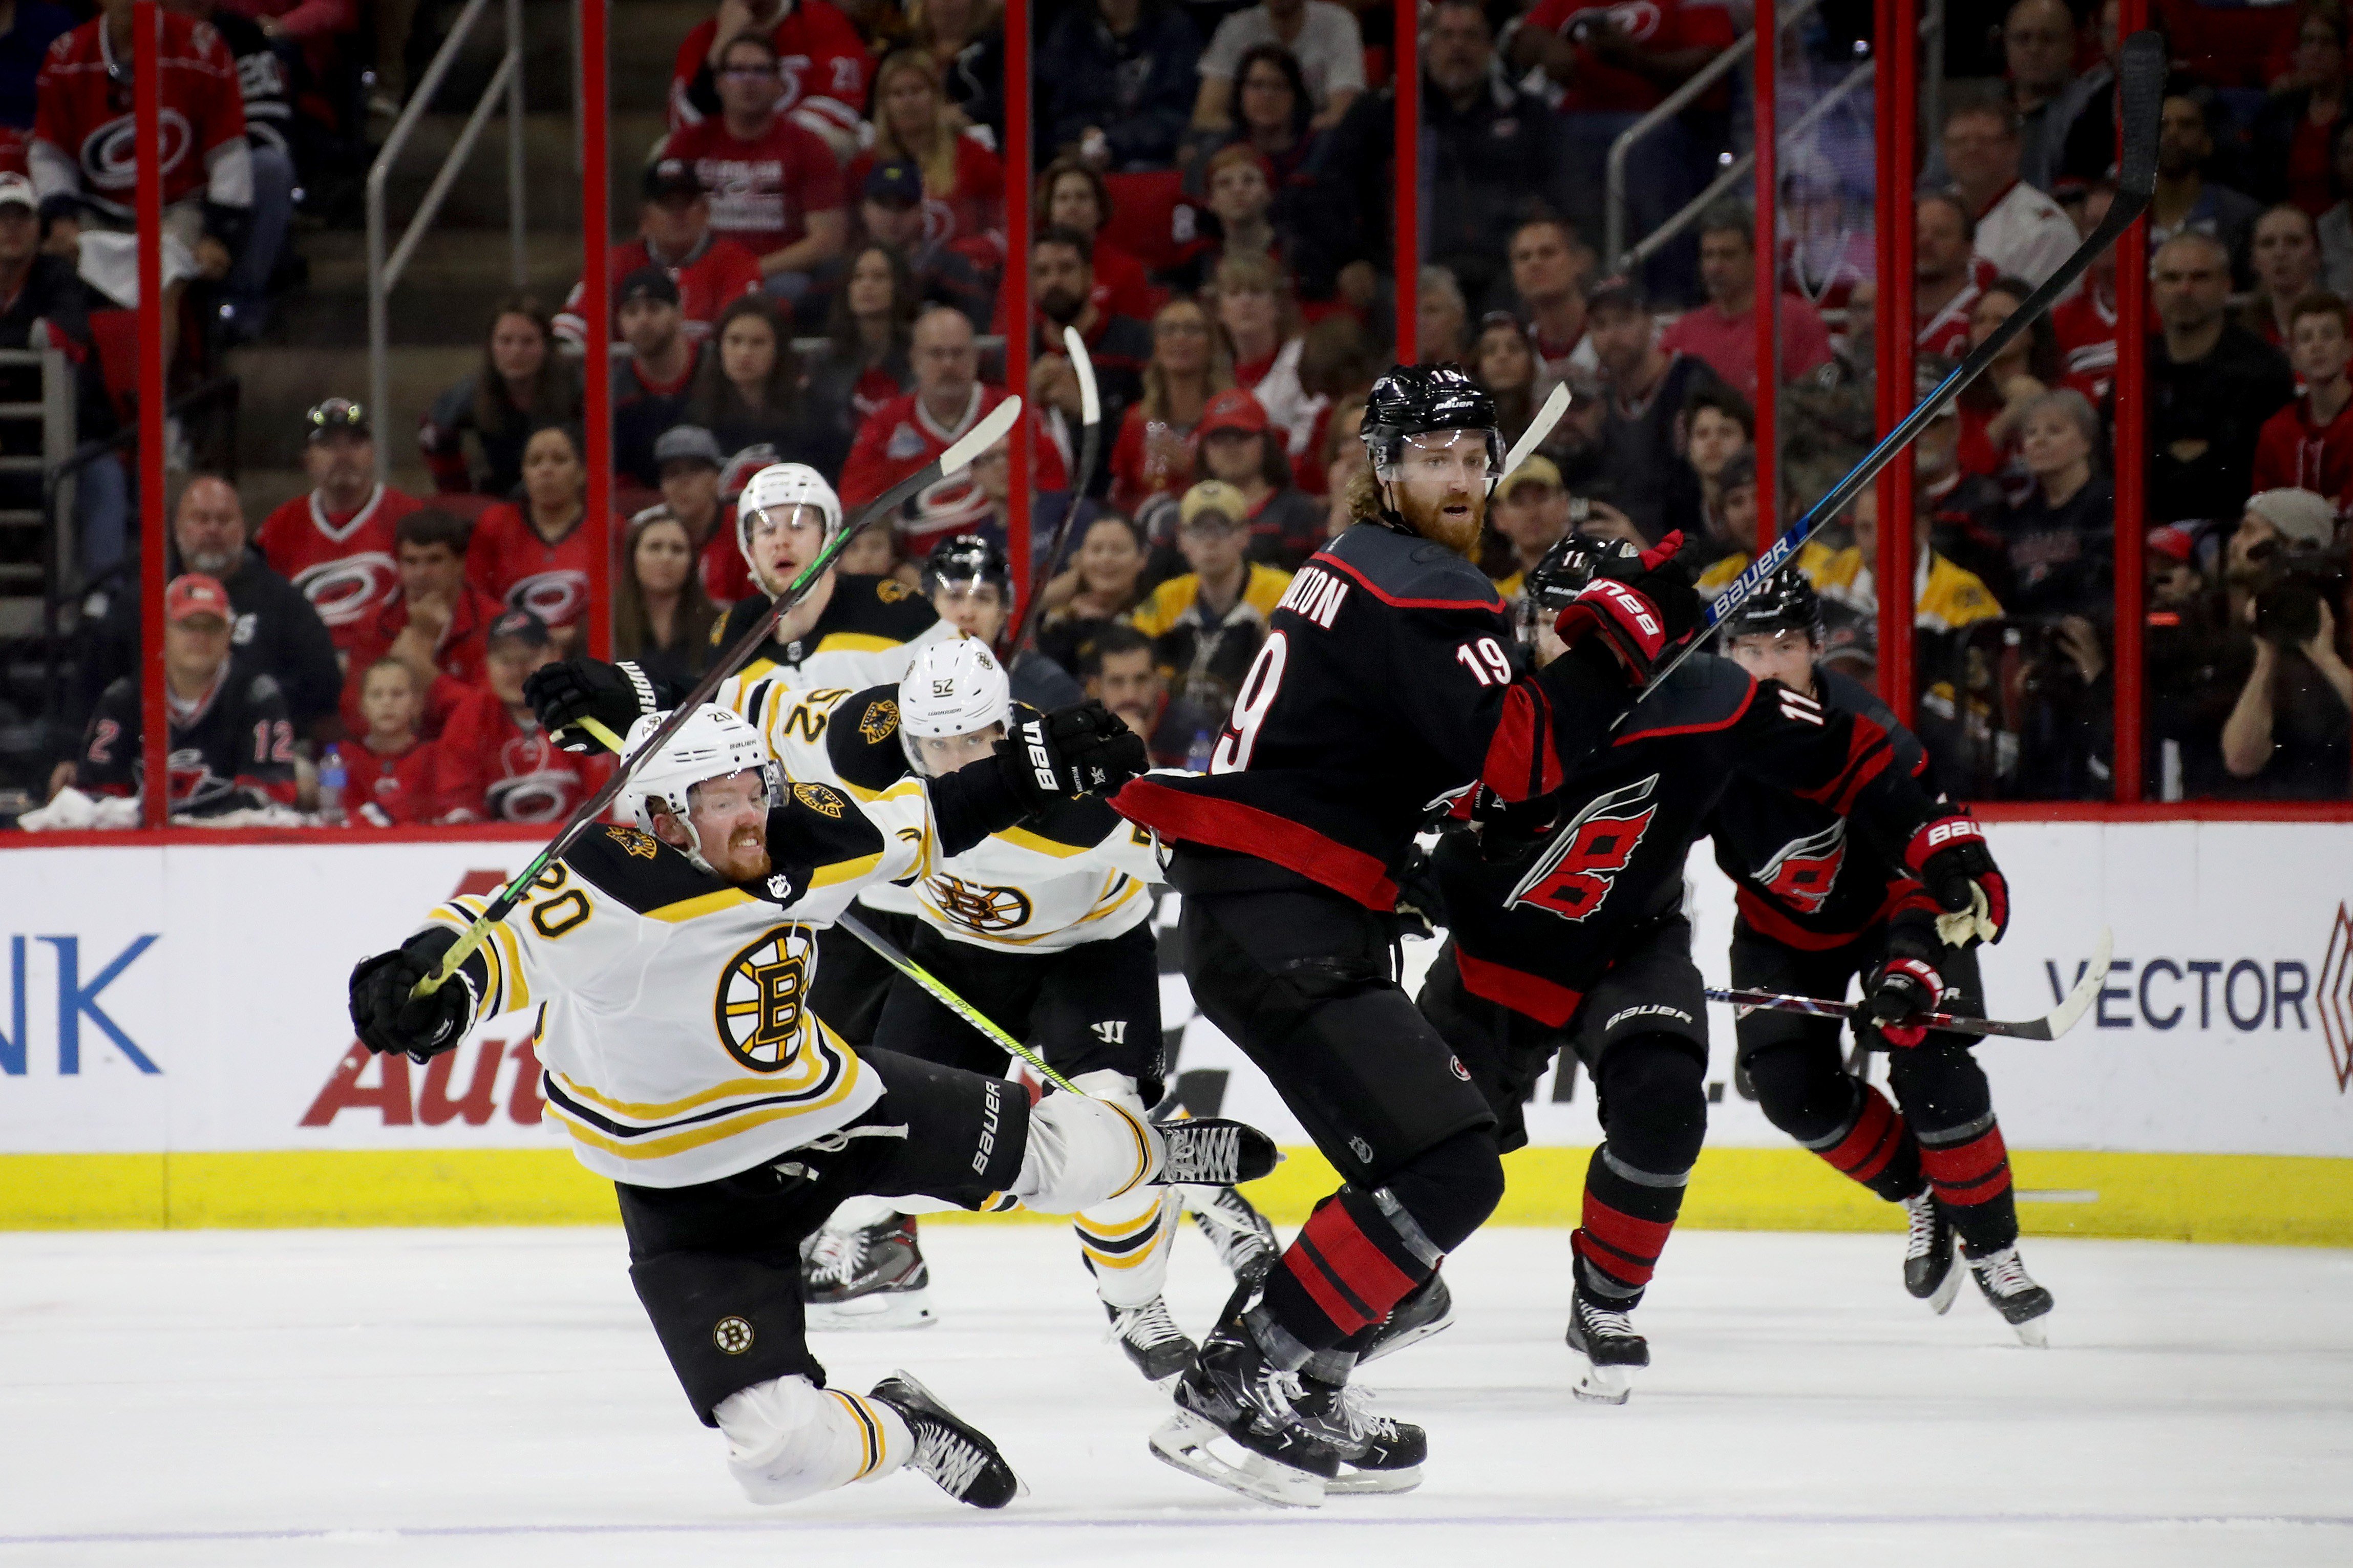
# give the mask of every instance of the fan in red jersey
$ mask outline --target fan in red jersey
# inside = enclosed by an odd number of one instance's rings
[[[420,728],[425,710],[425,690],[413,670],[399,658],[386,656],[363,669],[359,684],[359,708],[365,728],[356,742],[346,742],[339,750],[347,771],[344,804],[353,820],[375,826],[405,826],[426,821],[431,809],[436,746],[421,737]]]
[[[434,821],[444,823],[498,822],[539,823],[562,821],[600,784],[614,764],[610,755],[582,755],[559,750],[540,727],[522,689],[526,676],[557,658],[547,626],[527,609],[510,609],[490,626],[484,686],[458,707],[438,742],[434,770]]]
[[[590,519],[586,503],[586,468],[571,431],[552,426],[533,433],[523,453],[523,497],[488,508],[478,521],[467,552],[467,574],[473,585],[510,609],[529,609],[553,631],[560,647],[568,650],[577,642],[588,602],[590,567],[594,551],[607,547],[609,519]]]
[[[256,542],[270,566],[302,591],[325,623],[339,652],[349,654],[363,623],[380,610],[397,586],[392,532],[396,522],[423,503],[375,479],[375,455],[369,416],[364,406],[347,398],[330,397],[307,412],[304,464],[314,488],[281,504],[266,518]]]
[[[681,158],[664,158],[649,165],[645,173],[638,238],[612,248],[607,276],[614,280],[614,307],[618,309],[618,281],[649,266],[662,269],[678,288],[684,335],[693,343],[707,339],[723,307],[734,299],[761,291],[763,279],[757,258],[739,243],[712,230],[710,195],[693,163]],[[554,324],[556,335],[575,347],[586,342],[585,280],[574,286]]]
[[[717,117],[722,103],[717,83],[723,46],[748,32],[764,35],[773,43],[778,65],[776,111],[827,139],[839,154],[856,147],[871,66],[870,53],[848,17],[828,0],[723,0],[716,16],[692,28],[678,49],[669,101],[670,124],[677,130]]]
[[[438,736],[453,710],[481,682],[485,656],[484,635],[501,606],[466,580],[470,524],[453,513],[432,508],[420,508],[404,517],[393,531],[397,589],[359,625],[348,657],[342,708],[346,728],[356,734],[367,731],[361,706],[363,677],[381,658],[392,657],[410,668],[425,695],[424,734]]]
[[[2116,378],[2117,316],[2115,248],[2100,251],[2079,289],[2053,308],[2050,319],[2063,361],[2064,384],[2083,393],[2097,407],[2107,396]],[[2087,233],[2105,220],[2115,195],[2113,186],[2094,185],[2085,195],[2079,222]]]

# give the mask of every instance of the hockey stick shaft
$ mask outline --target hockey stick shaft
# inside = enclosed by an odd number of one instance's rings
[[[846,910],[835,921],[949,1010],[1005,1050],[1037,1071],[1046,1081],[1065,1091],[1083,1094],[1033,1050],[1010,1035],[887,939]]]
[[[572,816],[554,837],[491,899],[432,973],[418,982],[413,994],[427,995],[447,982],[487,938],[491,928],[512,911],[534,879],[612,805],[636,770],[634,757],[652,754],[737,669],[749,661],[768,640],[780,620],[823,579],[852,542],[875,521],[890,517],[916,494],[946,475],[960,472],[1004,435],[1022,414],[1022,398],[1010,395],[939,458],[892,488],[864,510],[800,573],[745,634],[708,668],[696,685],[632,757],[615,745],[617,763],[612,774]]]
[[[1894,1022],[1895,1026],[1978,1036],[2050,1041],[2066,1035],[2093,1005],[2108,978],[2114,933],[2104,926],[2093,956],[2085,963],[2074,986],[2054,1009],[2039,1018],[2018,1021],[1993,1020],[1934,1012],[1916,1014]],[[1704,989],[1707,999],[1740,1006],[1846,1019],[1863,1011],[1858,1005],[1831,999],[1744,989],[1708,988]]]
[[[2123,142],[2116,195],[2105,219],[2065,261],[1950,373],[1908,416],[1728,585],[1709,605],[1702,625],[1648,681],[1641,696],[1658,689],[1673,670],[1708,642],[1714,633],[1762,584],[1792,560],[1810,536],[1834,518],[1966,388],[2080,279],[2094,260],[2144,212],[2153,195],[2162,96],[2167,64],[2165,45],[2159,34],[2145,30],[2125,40],[2118,65]]]
[[[1500,482],[1505,482],[1550,435],[1570,405],[1571,395],[1566,384],[1556,385],[1504,458]]]
[[[1101,402],[1094,370],[1083,340],[1074,327],[1064,327],[1064,343],[1080,385],[1082,404],[1082,432],[1079,459],[1066,507],[1043,565],[1034,570],[1037,575],[1014,637],[1006,646],[1008,663],[1018,657],[1034,631],[1043,602],[1045,585],[1058,565],[1099,460],[1101,436]]]

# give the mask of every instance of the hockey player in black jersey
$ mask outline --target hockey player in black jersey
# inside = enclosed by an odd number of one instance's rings
[[[1848,818],[1894,862],[1915,868],[1943,909],[1968,910],[1979,887],[2002,902],[2001,882],[1975,825],[1924,789],[1902,765],[1883,726],[1769,679],[1759,684],[1734,662],[1701,655],[1685,661],[1630,710],[1606,746],[1576,764],[1564,787],[1526,805],[1475,803],[1472,827],[1443,836],[1431,859],[1451,933],[1419,998],[1423,1012],[1452,1045],[1503,1121],[1505,1150],[1525,1142],[1519,1106],[1558,1047],[1570,1045],[1596,1084],[1605,1140],[1588,1162],[1581,1224],[1572,1237],[1577,1275],[1567,1340],[1588,1364],[1576,1392],[1590,1400],[1622,1404],[1649,1349],[1626,1315],[1641,1301],[1674,1223],[1705,1131],[1707,1034],[1702,987],[1682,906],[1683,866],[1720,795],[1737,780],[1786,792],[1830,821]],[[1534,603],[1565,600],[1595,567],[1628,548],[1567,538],[1530,575]]]
[[[1980,1289],[2028,1344],[2042,1344],[2052,1296],[2026,1275],[2016,1252],[2019,1231],[2010,1168],[1986,1078],[1964,1036],[1903,1027],[1894,1021],[1927,1009],[1982,1017],[1983,992],[1973,942],[1948,943],[1939,931],[1941,910],[1906,865],[1820,804],[1743,776],[1725,792],[1710,824],[1717,863],[1738,889],[1730,970],[1734,986],[1839,1000],[1857,978],[1873,1026],[1857,1026],[1864,1045],[1885,1047],[1895,1105],[1844,1065],[1837,1020],[1761,1009],[1739,1016],[1737,1060],[1768,1120],[1844,1174],[1909,1213],[1904,1271],[1905,1288],[1944,1313],[1957,1292],[1956,1239]],[[1793,566],[1770,578],[1725,624],[1729,655],[1747,671],[1885,731],[1896,766],[1926,781],[1929,763],[1920,743],[1865,687],[1815,664],[1823,643],[1820,599]],[[1994,901],[2006,898],[1998,876],[1981,880]],[[1989,910],[1987,919],[1998,929],[2007,910]]]
[[[1177,1413],[1151,1440],[1163,1459],[1261,1500],[1313,1507],[1334,1489],[1397,1490],[1414,1484],[1426,1444],[1419,1429],[1368,1415],[1345,1384],[1354,1361],[1388,1314],[1485,1220],[1504,1188],[1493,1114],[1459,1061],[1396,983],[1390,949],[1398,883],[1419,826],[1433,804],[1481,784],[1511,802],[1549,794],[1627,703],[1664,640],[1696,623],[1696,596],[1652,556],[1586,585],[1558,616],[1565,654],[1534,675],[1514,657],[1503,601],[1471,561],[1503,454],[1492,399],[1455,366],[1396,368],[1375,385],[1362,430],[1371,466],[1348,498],[1356,522],[1303,565],[1276,609],[1203,777],[1151,775],[1128,784],[1113,804],[1174,847],[1167,875],[1181,894],[1185,969],[1200,1009],[1261,1068],[1346,1184],[1318,1206],[1252,1302],[1236,1302],[1174,1389]]]
[[[1036,648],[1017,649],[1008,647],[1015,599],[1010,566],[1004,549],[987,537],[966,533],[949,536],[933,549],[923,571],[923,589],[940,619],[986,646],[1005,665],[1013,700],[1044,711],[1083,700],[1084,690],[1067,670]]]

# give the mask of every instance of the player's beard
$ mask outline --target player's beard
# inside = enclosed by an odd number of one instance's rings
[[[1467,559],[1473,557],[1482,534],[1487,501],[1482,492],[1457,489],[1436,500],[1425,501],[1408,494],[1398,486],[1397,502],[1401,516],[1418,534],[1442,544]]]
[[[719,868],[729,880],[741,885],[766,879],[773,869],[773,862],[766,848],[765,826],[747,825],[734,830],[730,836],[726,849],[725,866]]]

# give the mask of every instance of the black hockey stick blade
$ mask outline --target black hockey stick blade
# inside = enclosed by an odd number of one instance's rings
[[[1641,695],[1658,689],[1673,670],[1713,637],[1714,633],[1761,584],[1792,559],[1809,537],[1839,514],[1955,399],[2062,298],[2142,213],[2152,197],[2166,64],[2166,49],[2159,34],[2144,30],[2126,39],[2119,58],[2121,156],[2117,193],[2105,217],[2061,266],[1946,377],[1907,416],[1713,600],[1702,624],[1651,677]]]
[[[746,633],[709,667],[695,686],[633,754],[618,758],[614,771],[516,877],[510,879],[430,974],[419,981],[412,994],[426,995],[448,981],[487,936],[490,928],[511,913],[533,881],[617,799],[636,770],[636,759],[651,753],[669,739],[727,678],[751,659],[770,637],[782,616],[801,601],[866,528],[899,510],[910,499],[944,477],[961,472],[1005,435],[1022,413],[1023,398],[1010,395],[935,459],[892,488],[867,507],[801,572]]]
[[[1093,479],[1100,455],[1101,407],[1098,385],[1091,357],[1076,327],[1064,327],[1064,344],[1081,387],[1082,433],[1078,464],[1073,475],[1068,502],[1039,574],[1041,579],[1034,583],[1014,637],[1006,646],[1008,663],[1018,657],[1034,631],[1043,600],[1044,586],[1060,562],[1082,503]]]
[[[2108,975],[2113,946],[2112,931],[2104,927],[2094,954],[2073,989],[2056,1008],[2038,1018],[2020,1021],[1991,1020],[1939,1013],[1917,1014],[1898,1021],[1898,1026],[1918,1026],[1936,1031],[2039,1041],[2052,1041],[2067,1034],[2091,1007]],[[1856,1004],[1768,992],[1710,987],[1704,992],[1708,999],[1738,1006],[1846,1019],[1862,1011]]]

